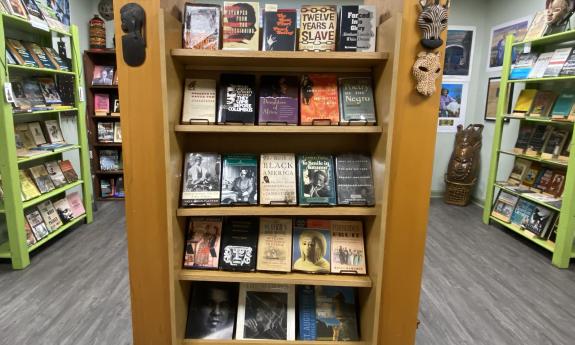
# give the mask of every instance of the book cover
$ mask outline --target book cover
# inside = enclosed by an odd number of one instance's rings
[[[537,12],[536,12],[524,38],[523,41],[530,41],[542,37],[547,29],[547,10],[542,10]]]
[[[40,138],[36,138],[37,134],[33,132],[29,124],[23,123],[17,123],[14,127],[15,133],[18,137],[20,143],[17,143],[17,146],[20,146],[25,149],[30,149],[36,147],[36,141],[41,139]]]
[[[113,142],[116,143],[122,143],[122,137],[121,126],[121,122],[115,122],[114,125],[114,132],[113,136],[114,136]]]
[[[111,95],[107,94],[96,93],[95,95],[94,93],[94,111],[96,116],[103,116],[107,115],[110,111],[110,96]]]
[[[28,123],[28,127],[31,135],[32,135],[35,145],[38,146],[42,145],[47,143],[46,139],[42,130],[42,128],[40,122],[30,122],[32,123]]]
[[[22,3],[25,7],[29,17],[28,19],[32,26],[47,31],[49,27],[40,9],[34,0],[22,0]]]
[[[79,192],[72,192],[66,196],[66,198],[70,206],[70,208],[73,218],[76,218],[82,215],[86,212],[84,207],[82,198]]]
[[[213,205],[219,205],[220,201],[220,195],[221,157],[219,154],[211,153],[186,153],[183,170],[182,193],[181,203],[182,207]]]
[[[40,77],[35,79],[37,81],[43,96],[46,104],[58,104],[62,103],[61,97],[58,90],[53,78],[47,77]]]
[[[538,91],[531,108],[529,112],[529,116],[545,117],[549,116],[549,114],[558,96],[555,92],[551,91]]]
[[[298,322],[299,329],[298,336],[298,340],[316,340],[316,319],[315,296],[315,291],[314,286],[310,285],[297,285],[298,301]]]
[[[28,175],[25,170],[19,170],[19,176],[21,188],[22,197],[23,201],[29,200],[41,195],[39,190],[32,180]]]
[[[372,172],[371,157],[360,154],[340,154],[335,157],[336,173],[337,199],[339,205],[352,205],[371,206],[375,204],[374,189],[374,184]]]
[[[572,134],[570,134],[564,145],[562,150],[559,156],[559,160],[564,162],[568,162],[569,160],[571,146],[573,145],[573,138]]]
[[[31,54],[24,46],[20,41],[14,39],[6,38],[6,47],[12,55],[18,62],[21,66],[22,65],[33,67],[40,67],[36,61]]]
[[[121,170],[120,155],[118,150],[101,150],[98,152],[100,165],[100,170],[105,171],[116,171]]]
[[[305,74],[302,78],[300,89],[300,116],[302,125],[313,125],[317,124],[330,125],[338,125],[340,120],[339,107],[339,98],[337,82],[337,76],[333,74]]]
[[[63,223],[58,214],[51,201],[47,200],[37,205],[39,211],[46,224],[49,231],[51,232],[57,229],[63,225]]]
[[[292,219],[288,218],[260,218],[257,258],[257,271],[291,272],[292,236]]]
[[[301,271],[311,273],[329,273],[331,269],[330,262],[331,238],[331,233],[329,228],[322,229],[316,228],[295,227],[293,233],[293,265],[292,269],[295,271]]]
[[[212,79],[186,79],[184,89],[184,97],[182,113],[182,123],[192,123],[196,122],[201,124],[203,123],[212,124],[216,122],[216,100],[217,96],[216,89],[216,81]]]
[[[49,141],[50,139],[50,143],[65,143],[65,141],[63,135],[61,131],[61,128],[58,120],[47,120],[43,122],[48,136]]]
[[[219,267],[220,269],[234,271],[255,271],[256,267],[259,217],[229,217],[224,219],[221,242],[221,249]]]
[[[263,75],[260,80],[259,105],[258,124],[280,124],[297,125],[299,112],[299,82],[297,76],[277,76]]]
[[[121,198],[125,197],[124,184],[124,178],[122,177],[118,177],[115,182],[115,186],[114,197]]]
[[[571,112],[575,103],[575,93],[563,93],[559,95],[551,112],[551,117],[554,119],[567,119]]]
[[[93,86],[98,86],[98,85],[102,86],[113,85],[114,66],[103,66],[97,65],[94,66],[92,83]]]
[[[70,71],[70,65],[66,58],[61,57],[53,48],[49,47],[42,47],[42,49],[46,52],[47,56],[51,59],[52,63],[57,67],[57,69],[64,71]]]
[[[534,130],[533,134],[530,140],[525,154],[531,156],[536,156],[540,154],[547,139],[550,136],[554,129],[554,127],[549,125],[537,125]]]
[[[278,9],[276,4],[265,4],[265,10],[263,16],[263,28],[262,51],[295,51],[296,47],[297,25],[297,9]]]
[[[113,197],[114,195],[114,180],[112,179],[101,179],[100,182],[100,195],[102,198],[106,198]]]
[[[72,183],[78,180],[78,176],[72,165],[71,161],[67,160],[63,160],[58,163],[68,183]]]
[[[238,2],[224,1],[224,6],[222,18],[223,22],[222,26],[223,36],[223,50],[251,50],[255,51],[259,50],[259,30],[260,26],[259,21],[260,19],[259,2]]]
[[[58,188],[66,184],[67,184],[66,178],[65,177],[59,166],[57,161],[52,161],[44,163],[44,165],[49,176],[52,182],[56,188]]]
[[[571,53],[565,62],[559,74],[561,76],[566,76],[575,75],[575,51],[572,51]]]
[[[240,288],[237,319],[236,335],[234,339],[287,340],[291,341],[295,340],[295,285],[259,284],[241,283]]]
[[[110,143],[114,142],[114,122],[98,122],[97,125],[97,136],[98,142],[106,143]]]
[[[12,56],[9,49],[6,49],[6,60],[8,64],[15,65],[19,65],[18,61]]]
[[[551,180],[544,191],[543,192],[547,194],[553,195],[555,197],[560,197],[562,196],[565,185],[566,176],[564,171],[554,171]]]
[[[318,155],[308,154],[298,156],[298,183],[299,205],[306,205],[315,204],[336,205],[336,195],[333,156],[327,155]]]
[[[69,18],[66,22],[64,19],[70,16],[65,14],[60,5],[51,0],[41,1],[36,0],[36,3],[40,9],[44,18],[48,24],[48,26],[52,29],[65,32],[69,32]],[[69,14],[69,8],[68,11]]]
[[[74,215],[72,214],[71,207],[67,199],[65,198],[61,198],[63,199],[58,200],[53,203],[53,207],[55,208],[56,212],[63,224],[65,224],[69,222],[74,219]]]
[[[57,68],[52,62],[45,52],[38,44],[31,42],[23,42],[23,44],[34,59],[40,68],[55,69]]]
[[[368,77],[343,77],[338,79],[339,85],[339,102],[341,118],[341,123],[362,125],[367,124],[376,124],[375,105],[372,84],[372,79]]]
[[[361,221],[331,220],[331,273],[342,274],[355,274],[364,275],[367,273],[366,268],[366,257],[363,234],[363,225]]]
[[[33,234],[37,241],[39,241],[43,238],[48,235],[50,231],[48,229],[40,213],[36,207],[32,207],[24,210],[25,217],[30,227]]]
[[[337,5],[302,5],[300,11],[300,32],[298,49],[301,51],[320,51],[324,52],[331,51],[335,51],[336,47],[337,13]]]
[[[24,92],[23,81],[20,79],[16,80],[11,80],[11,86],[12,88],[14,101],[13,106],[16,110],[23,111],[29,111],[32,107],[31,102],[26,98],[26,94]]]
[[[223,155],[222,182],[221,204],[250,204],[254,205],[258,203],[258,192],[257,188],[258,184],[258,157],[255,155]]]
[[[24,227],[26,235],[26,243],[28,247],[31,246],[37,242],[37,241],[27,220],[25,219],[24,223]]]
[[[527,223],[532,213],[536,207],[536,204],[526,200],[520,198],[515,208],[511,217],[511,223],[521,227],[522,229]]]
[[[539,192],[542,192],[546,190],[548,186],[551,182],[554,172],[552,169],[547,168],[543,168],[538,174],[534,183],[532,189]]]
[[[243,74],[222,74],[220,81],[218,123],[231,123],[254,124],[255,120],[256,100],[255,93],[255,75]]]
[[[554,54],[553,52],[546,52],[548,53],[543,53],[538,57],[536,62],[534,66],[529,73],[527,77],[528,79],[537,78],[542,78]],[[519,79],[523,79],[521,78],[516,78]]]
[[[183,48],[199,49],[218,50],[220,46],[220,24],[221,10],[219,5],[186,3],[184,17],[183,40]]]
[[[192,282],[191,289],[186,330],[186,338],[191,339],[233,339],[233,337],[238,299],[239,287],[237,283],[207,282]]]
[[[513,110],[513,115],[525,115],[530,110],[538,90],[534,89],[525,89],[521,91]]]
[[[22,84],[25,96],[27,100],[31,103],[32,107],[38,107],[42,108],[47,106],[40,86],[37,81],[30,79],[24,79]]]
[[[560,48],[555,50],[553,56],[550,61],[544,73],[543,77],[557,77],[562,69],[564,64],[568,58],[573,48]]]
[[[376,22],[375,21],[375,7],[368,5],[345,5],[340,7],[338,23],[339,24],[337,51],[364,51],[371,52],[375,51]]]
[[[541,156],[542,159],[557,159],[563,149],[563,147],[566,143],[569,133],[569,131],[557,128],[554,128],[553,132],[549,136],[546,141],[542,149]]]
[[[517,181],[522,181],[529,168],[530,167],[532,162],[528,160],[520,158],[516,158],[514,164],[514,166],[509,177]]]
[[[186,268],[217,269],[219,264],[220,244],[222,233],[222,218],[191,218],[188,223],[188,228],[187,232],[183,266]]]
[[[523,180],[521,181],[523,185],[530,187],[533,187],[540,172],[542,168],[540,164],[536,163],[532,163],[531,165],[524,176]]]
[[[538,53],[521,53],[515,63],[511,66],[511,70],[510,74],[509,79],[513,80],[514,79],[523,79],[527,78],[529,74],[532,70],[536,63],[537,59],[539,55]]]
[[[55,187],[44,165],[38,165],[32,167],[29,169],[30,173],[34,180],[40,192],[43,194],[55,189]]]
[[[349,287],[321,286],[315,286],[315,297],[317,332],[317,340],[336,341],[355,341],[359,340],[357,320],[356,293],[355,288]]]
[[[28,17],[26,9],[23,4],[20,0],[9,0],[5,2],[12,15],[20,17],[25,19],[28,20]]]
[[[499,194],[496,201],[491,214],[494,217],[506,222],[510,222],[513,211],[518,201],[519,201],[519,197],[518,197],[507,192],[502,190],[500,190]]]
[[[554,212],[547,208],[536,205],[534,209],[524,225],[524,228],[538,236],[543,235],[547,230],[547,229],[552,223]]]
[[[260,159],[260,205],[297,205],[296,192],[296,170],[295,155],[291,153],[277,154],[261,154]]]

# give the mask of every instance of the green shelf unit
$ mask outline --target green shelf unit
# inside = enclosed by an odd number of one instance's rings
[[[513,195],[518,196],[527,200],[553,210],[560,213],[560,209],[541,201],[534,198],[532,198],[524,194],[515,191],[505,186],[498,183],[497,182],[494,186],[505,191]]]
[[[527,238],[552,252],[552,264],[560,268],[568,268],[571,258],[575,258],[575,252],[573,248],[573,241],[575,237],[575,154],[571,154],[567,162],[543,159],[507,151],[501,149],[505,118],[517,118],[506,113],[507,101],[506,97],[500,97],[497,106],[497,113],[494,132],[490,166],[483,215],[483,221],[486,225],[492,222],[498,224]],[[495,196],[495,189],[499,188],[496,181],[499,167],[501,154],[506,154],[550,165],[561,167],[566,170],[566,179],[562,204],[559,211],[560,219],[555,243],[549,242],[533,236],[516,226],[491,217],[491,213]],[[502,73],[500,84],[500,94],[506,95],[510,83],[541,83],[575,80],[573,76],[565,77],[533,79],[509,80],[511,68],[511,54],[513,46],[521,45],[526,42],[515,43],[513,35],[509,35],[506,39]],[[563,43],[575,40],[575,30],[546,37],[531,41],[531,45],[542,49],[553,44]],[[559,122],[546,119],[537,119],[528,117],[521,120],[554,123]],[[575,142],[571,141],[571,151],[575,148]],[[564,122],[570,126],[573,131],[573,123]]]
[[[570,121],[566,121],[554,120],[548,118],[536,117],[521,117],[510,115],[505,115],[504,117],[505,119],[516,120],[520,120],[528,122],[544,123],[549,124],[567,126],[573,126],[575,123]]]
[[[30,265],[30,252],[48,242],[60,233],[81,222],[91,223],[93,219],[92,201],[93,202],[89,153],[85,112],[85,101],[80,99],[80,87],[84,86],[77,26],[72,26],[69,33],[62,33],[55,30],[46,31],[32,26],[29,22],[23,19],[3,14],[0,18],[0,68],[4,69],[0,75],[0,83],[3,84],[10,81],[10,75],[29,76],[50,75],[56,77],[60,75],[74,75],[75,103],[72,109],[57,109],[46,111],[27,112],[13,114],[11,105],[4,101],[0,101],[0,171],[4,193],[3,208],[0,212],[4,214],[8,231],[8,241],[0,245],[0,258],[10,259],[13,269],[23,269]],[[26,120],[26,116],[50,114],[51,118],[59,118],[62,112],[76,111],[77,133],[77,144],[69,147],[28,158],[17,158],[14,130],[15,119]],[[26,241],[24,209],[63,193],[74,187],[81,187],[86,214],[56,230],[33,246],[28,248]],[[32,200],[24,202],[21,199],[21,189],[19,177],[19,164],[33,165],[33,161],[50,157],[57,158],[65,151],[78,150],[80,166],[76,168],[79,177],[78,181],[42,195]],[[71,72],[66,72],[54,70],[13,65],[8,65],[6,59],[6,35],[7,31],[12,38],[17,38],[21,35],[28,39],[33,36],[36,42],[42,45],[51,46],[53,35],[70,37],[71,55]]]

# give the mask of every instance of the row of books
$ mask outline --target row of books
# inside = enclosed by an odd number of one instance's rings
[[[64,139],[58,120],[45,120],[47,121],[39,122],[19,123],[14,126],[16,147],[18,157],[30,157],[44,153],[47,151],[53,150],[69,146]]]
[[[98,142],[103,143],[122,143],[121,126],[121,122],[97,122],[97,136]]]
[[[548,202],[556,207],[560,207],[560,203],[555,203],[561,199],[565,187],[566,177],[564,169],[555,169],[544,166],[536,162],[532,162],[527,160],[516,157],[513,168],[507,181],[500,181],[499,184],[520,193],[533,193],[533,195],[541,193],[548,197],[541,197],[533,196],[533,198],[543,201]]]
[[[28,169],[19,170],[19,174],[21,186],[22,198],[23,201],[27,201],[58,188],[74,182],[78,180],[78,176],[71,163],[68,159],[63,161],[55,161],[47,162],[43,164],[31,167]]]
[[[347,220],[302,219],[280,218],[235,217],[223,218],[193,218],[189,219],[183,267],[195,269],[216,269],[236,271],[253,271],[286,272],[296,271],[309,273],[366,274],[366,257],[364,243],[362,221]]]
[[[52,77],[38,77],[34,78],[15,78],[10,81],[11,91],[10,98],[8,101],[12,104],[13,112],[41,111],[45,110],[60,109],[65,110],[72,106],[65,106],[58,87]]]
[[[92,78],[92,86],[107,86],[118,85],[118,75],[115,71],[116,68],[114,66],[110,66],[96,65],[94,68]]]
[[[19,17],[29,21],[32,26],[45,30],[52,29],[65,32],[69,32],[69,6],[67,2],[55,1],[31,0],[0,0],[0,12]],[[61,8],[64,3],[67,8]]]
[[[61,57],[52,47],[43,47],[34,42],[20,41],[15,39],[7,38],[6,41],[6,57],[8,64],[17,65],[65,71],[70,71],[71,69],[70,64],[66,57]]]
[[[299,78],[295,76],[262,76],[260,80],[259,95],[259,108],[256,107],[256,76],[248,74],[222,74],[219,83],[219,98],[215,79],[186,79],[184,89],[184,97],[182,115],[182,123],[209,123],[219,123],[227,123],[256,124],[256,118],[259,124],[311,125],[316,124],[322,125],[355,124],[376,124],[372,79],[368,77],[338,77],[334,74],[306,74]]]
[[[575,53],[571,47],[566,48],[561,48],[557,49],[552,52],[539,53],[533,52],[521,54],[511,68],[510,79],[527,79],[553,77],[564,76],[570,76],[575,75]]]
[[[269,340],[297,340],[359,341],[357,302],[357,289],[351,287],[267,284],[194,282],[191,287],[186,334],[187,339],[246,339]],[[297,302],[295,295],[297,289]]]
[[[371,157],[361,154],[340,154],[335,156],[323,154],[301,154],[296,157],[294,153],[244,154],[227,154],[223,156],[216,153],[186,153],[183,170],[181,203],[182,207],[229,205],[257,205],[270,205],[336,205],[371,206],[375,204]]]
[[[517,154],[524,154],[529,156],[538,157],[543,159],[567,162],[569,158],[572,141],[572,130],[550,125],[542,124],[522,123],[513,150]]]
[[[101,190],[100,196],[103,198],[121,198],[125,197],[124,185],[124,181],[123,177],[117,177],[115,178],[100,178],[100,192]]]
[[[558,93],[554,91],[548,90],[523,89],[520,94],[513,111],[513,117],[520,117],[528,116],[535,117],[549,117],[554,120],[563,121],[575,121],[575,93],[565,92]]]
[[[94,93],[94,116],[106,116],[109,114],[113,116],[119,116],[120,111],[120,107],[119,98],[113,98],[113,106],[111,109],[111,101],[110,103],[111,96],[110,94],[102,93]]]
[[[25,210],[25,229],[27,237],[26,243],[29,247],[42,239],[65,224],[85,214],[85,209],[79,192],[74,192],[54,202],[47,200],[37,205],[37,207],[31,207]]]
[[[101,171],[119,171],[123,169],[122,159],[120,150],[114,149],[104,149],[98,151],[99,162]]]
[[[336,51],[348,51],[371,52],[375,51],[377,26],[375,6],[367,5],[338,6],[332,5],[303,5],[299,10],[295,8],[278,8],[278,4],[265,4],[262,13],[258,2],[238,2],[224,1],[223,9],[218,5],[212,5],[187,3],[184,10],[183,41],[183,48],[216,50],[221,48],[225,50],[253,50],[274,51]],[[263,26],[263,33],[260,38],[260,26]],[[298,14],[300,26],[298,31]],[[220,39],[220,29],[222,34]]]

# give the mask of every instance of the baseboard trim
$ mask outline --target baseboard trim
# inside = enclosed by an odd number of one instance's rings
[[[480,207],[481,208],[483,208],[484,204],[484,199],[476,197],[477,196],[472,196],[471,200],[471,204],[472,203]],[[440,191],[431,191],[430,196],[430,198],[434,199],[439,198],[443,198],[445,193],[446,192],[442,190]]]

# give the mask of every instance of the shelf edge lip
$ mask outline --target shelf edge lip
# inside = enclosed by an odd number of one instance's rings
[[[242,215],[267,216],[344,216],[348,217],[377,216],[378,212],[376,207],[333,206],[331,207],[283,206],[276,206],[255,205],[251,206],[227,206],[197,207],[185,208],[179,207],[176,212],[176,216],[183,217],[211,216]],[[354,210],[351,212],[346,212],[349,210]]]
[[[562,32],[555,34],[541,37],[525,41],[516,42],[511,45],[514,46],[519,46],[527,44],[538,45],[543,45],[549,42],[549,44],[567,42],[571,40],[575,40],[575,30],[568,31]],[[571,39],[562,40],[563,37],[567,37]]]
[[[22,112],[12,112],[13,117],[14,116],[39,115],[55,113],[67,112],[78,111],[79,109],[75,107],[73,108],[62,109],[44,110],[40,111]]]
[[[515,225],[511,223],[507,223],[498,219],[494,216],[490,216],[490,219],[512,231],[518,234],[545,249],[553,253],[555,250],[555,244],[552,242],[538,238],[534,235],[536,237],[530,237],[525,235],[523,231],[529,231],[525,230],[517,229]]]
[[[7,64],[8,68],[10,69],[10,68],[18,70],[30,71],[42,73],[59,74],[71,75],[76,76],[76,73],[71,71],[64,71],[55,69],[41,68],[36,67],[19,65],[11,64]]]
[[[383,126],[379,125],[369,126],[357,126],[353,125],[347,126],[309,126],[293,125],[287,126],[251,125],[247,126],[227,125],[216,124],[210,125],[193,125],[177,124],[173,130],[178,133],[238,133],[255,134],[259,133],[282,134],[379,134],[384,132]]]
[[[49,242],[55,237],[64,232],[68,230],[75,225],[86,219],[86,215],[85,213],[65,224],[59,228],[53,231],[39,241],[27,248],[29,252],[31,252],[41,247],[45,244]]]
[[[289,58],[302,59],[322,59],[329,57],[344,59],[348,59],[352,56],[358,57],[358,60],[387,60],[390,56],[389,52],[345,52],[341,51],[321,52],[293,51],[284,51],[238,50],[207,50],[199,49],[177,48],[171,48],[170,55],[174,57],[188,57],[192,58],[197,57],[232,58],[278,58],[283,59],[285,54],[294,54]]]
[[[559,161],[544,159],[539,158],[541,157],[535,156],[530,156],[523,154],[518,154],[511,151],[501,150],[499,150],[499,154],[500,153],[517,157],[522,158],[528,160],[544,163],[546,164],[559,166],[564,167],[568,167],[568,163],[563,161]]]
[[[81,145],[71,145],[73,146],[66,147],[62,149],[57,149],[53,151],[47,151],[46,153],[33,156],[25,158],[18,159],[16,163],[20,164],[40,159],[53,156],[62,153],[74,150],[78,150],[81,149]]]
[[[499,188],[507,192],[524,199],[538,204],[544,207],[546,207],[560,213],[561,209],[558,208],[535,199],[527,197],[520,193],[512,190],[496,182],[494,185],[498,188]]]
[[[53,197],[70,189],[83,184],[85,182],[82,180],[78,180],[76,181],[68,184],[62,187],[53,190],[47,193],[45,193],[33,199],[26,201],[23,202],[23,208],[25,209],[36,205]]]
[[[534,122],[548,123],[562,125],[574,125],[575,121],[563,120],[553,120],[552,118],[548,117],[523,116],[516,116],[508,114],[504,115],[503,116],[504,119],[523,120]]]

